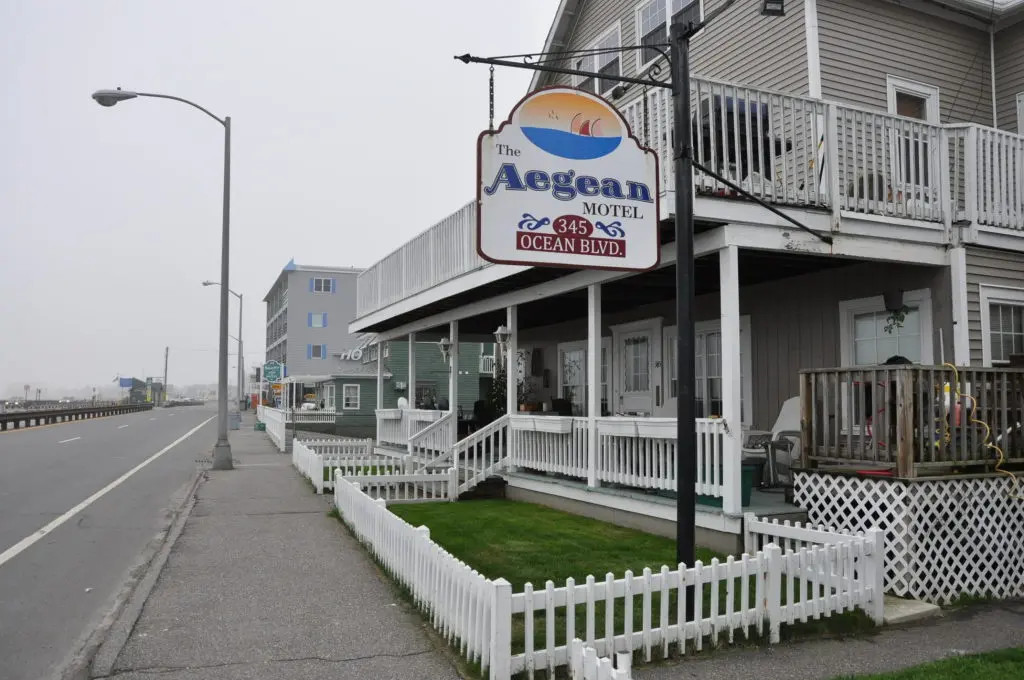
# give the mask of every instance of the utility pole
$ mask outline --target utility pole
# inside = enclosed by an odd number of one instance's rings
[[[165,349],[165,359],[163,379],[163,395],[161,401],[162,403],[166,401],[166,394],[168,387],[168,367],[169,349],[168,345]]]

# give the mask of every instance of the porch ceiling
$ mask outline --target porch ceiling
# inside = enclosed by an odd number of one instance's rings
[[[740,285],[745,286],[802,275],[821,270],[858,264],[856,260],[811,255],[740,249]],[[656,270],[639,274],[602,286],[602,311],[609,313],[622,311],[641,305],[673,298],[675,290],[675,266],[671,265]],[[576,270],[534,268],[519,274],[452,297],[408,315],[403,323],[434,314],[482,299],[564,276]],[[585,317],[587,292],[583,289],[520,305],[519,326],[524,329]],[[486,339],[492,337],[494,329],[505,322],[505,312],[501,310],[460,320],[460,337],[478,335]],[[718,255],[697,258],[694,262],[696,286],[695,295],[701,295],[719,290]],[[446,333],[446,329],[436,329],[438,337]],[[432,334],[422,333],[424,340]]]

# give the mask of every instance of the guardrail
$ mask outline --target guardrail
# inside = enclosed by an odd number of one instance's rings
[[[121,404],[65,409],[45,409],[29,411],[13,412],[9,411],[0,413],[0,431],[14,430],[75,420],[89,419],[150,410],[154,408],[152,404],[143,404],[131,405]]]

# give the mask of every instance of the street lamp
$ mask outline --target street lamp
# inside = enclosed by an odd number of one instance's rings
[[[243,356],[242,327],[243,303],[243,294],[237,293],[228,287],[228,292],[239,299],[239,311],[238,334],[236,339],[238,343],[238,354],[239,358],[238,377],[239,382],[238,387],[238,402],[240,409],[243,399],[243,386],[242,388],[243,369],[241,361]],[[218,282],[207,280],[202,282],[203,287],[207,287],[213,285],[220,285]]]
[[[99,104],[106,107],[112,107],[119,102],[140,97],[167,99],[183,103],[198,109],[220,123],[224,129],[224,167],[222,229],[220,319],[219,328],[218,415],[218,430],[216,443],[214,447],[212,467],[216,470],[228,470],[233,468],[230,445],[227,433],[227,391],[228,351],[227,346],[229,259],[230,169],[230,147],[231,117],[221,119],[205,108],[186,99],[170,95],[129,91],[118,89],[112,90],[99,90],[93,93],[92,98]]]

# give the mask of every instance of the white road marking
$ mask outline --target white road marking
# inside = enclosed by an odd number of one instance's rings
[[[66,443],[74,441],[81,439],[81,436],[77,436],[79,437],[75,437],[68,439],[62,440],[57,443],[61,444]]]
[[[128,423],[123,425],[119,425],[117,429],[121,429],[129,427]]]
[[[158,418],[154,417],[152,417],[148,420],[155,420]]]
[[[217,417],[212,416],[176,440],[130,470],[85,500],[32,534],[23,539],[0,554],[0,567],[40,540],[124,482],[140,470],[194,434],[204,426]]]

